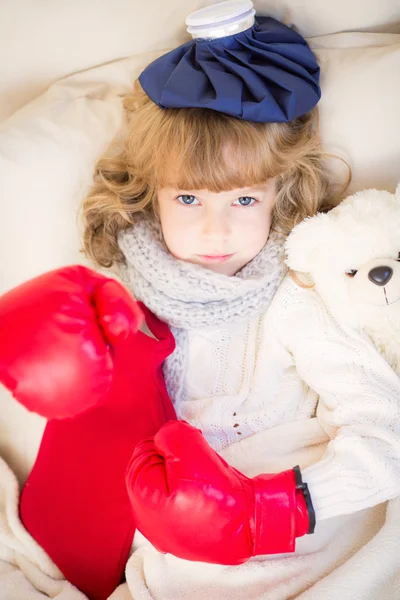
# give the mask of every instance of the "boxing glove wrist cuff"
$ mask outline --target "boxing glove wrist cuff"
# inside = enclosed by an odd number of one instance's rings
[[[256,476],[252,481],[253,485],[255,509],[254,544],[254,555],[294,552],[296,537],[312,531],[315,525],[315,518],[310,495],[307,486],[302,480],[300,469],[296,468],[277,474]]]

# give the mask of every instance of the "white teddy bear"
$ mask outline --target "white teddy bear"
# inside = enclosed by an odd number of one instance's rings
[[[304,221],[294,228],[286,243],[287,258],[286,262],[298,284],[305,287],[314,286],[330,312],[339,323],[345,323],[367,334],[395,371],[400,375],[400,184],[395,193],[371,189],[359,192],[349,197],[328,213],[317,215]]]

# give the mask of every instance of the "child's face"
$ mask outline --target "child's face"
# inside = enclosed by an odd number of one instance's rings
[[[200,265],[215,272],[231,276],[235,274],[258,254],[267,241],[271,224],[271,217],[275,199],[275,180],[271,179],[267,184],[262,186],[243,188],[216,193],[205,190],[180,190],[169,187],[161,187],[158,191],[159,212],[164,240],[171,254],[177,258]]]

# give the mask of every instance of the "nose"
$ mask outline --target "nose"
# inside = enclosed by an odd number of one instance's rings
[[[203,224],[203,235],[207,238],[212,240],[223,241],[229,237],[230,229],[227,216],[224,213],[220,214],[206,214]]]
[[[387,284],[391,278],[393,274],[393,268],[386,266],[381,266],[373,268],[369,271],[368,276],[369,280],[373,283],[379,286],[383,286]]]

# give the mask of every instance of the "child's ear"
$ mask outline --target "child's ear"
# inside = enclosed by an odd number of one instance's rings
[[[316,254],[321,248],[327,244],[332,223],[329,214],[319,213],[313,217],[305,219],[294,228],[288,237],[285,244],[286,256],[285,262],[292,271],[296,271],[302,273],[312,273],[314,263]]]

